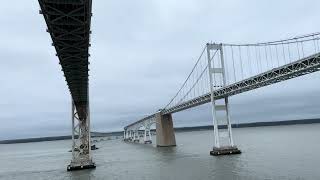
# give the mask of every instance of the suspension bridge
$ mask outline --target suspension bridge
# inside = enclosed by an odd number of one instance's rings
[[[176,141],[173,126],[172,114],[207,103],[211,103],[212,116],[214,131],[214,137],[213,148],[210,152],[211,155],[218,155],[237,154],[241,153],[233,141],[232,129],[230,117],[229,97],[238,94],[304,75],[312,73],[320,70],[319,32],[283,40],[268,42],[249,44],[207,43],[201,53],[190,73],[176,93],[166,106],[154,113],[124,127],[124,141],[140,142],[139,129],[144,127],[144,143],[152,143],[150,129],[151,125],[156,124],[156,142],[157,146],[176,146]]]
[[[156,124],[156,146],[176,146],[176,141],[173,126],[172,114],[207,103],[212,103],[212,114],[214,130],[214,148],[209,152],[213,155],[234,154],[241,153],[233,141],[232,129],[230,118],[229,97],[241,93],[290,79],[320,70],[319,32],[289,39],[270,42],[250,44],[238,44],[210,43],[206,44],[187,78],[168,104],[158,111],[124,127],[124,141],[140,142],[139,128],[144,127],[144,143],[152,143],[150,130],[151,124]],[[96,164],[92,161],[90,138],[89,73],[89,64],[90,30],[92,11],[92,0],[38,0],[41,8],[40,12],[43,16],[54,47],[71,95],[72,149],[72,159],[66,170],[94,168]]]

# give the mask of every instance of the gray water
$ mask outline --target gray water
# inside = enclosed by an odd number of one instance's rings
[[[157,148],[152,145],[125,143],[120,140],[101,141],[95,144],[101,149],[92,152],[97,166],[95,170],[87,170],[67,172],[66,167],[70,160],[71,155],[68,151],[70,147],[71,141],[64,141],[29,143],[23,144],[0,145],[0,179],[13,180],[19,179],[34,180],[46,179],[55,180],[65,179],[68,180],[87,180],[110,179],[141,180],[148,179],[157,180],[161,179],[166,180],[202,180],[213,179],[222,180],[241,179],[245,180],[256,179],[320,179],[320,156],[318,153],[320,149],[320,124],[312,124],[308,125],[300,125],[265,127],[247,128],[234,129],[235,142],[244,153],[238,155],[214,157],[209,155],[213,139],[213,133],[210,131],[202,131],[184,132],[176,133],[177,147],[171,148]]]

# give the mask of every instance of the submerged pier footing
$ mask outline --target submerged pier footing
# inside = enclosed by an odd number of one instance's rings
[[[93,164],[84,165],[74,166],[68,165],[67,167],[67,171],[81,170],[86,169],[91,169],[96,168],[96,167],[95,163],[91,163]]]
[[[235,146],[226,146],[222,147],[218,147],[220,148],[214,147],[212,151],[210,151],[210,155],[215,156],[226,155],[237,154],[241,154],[241,151]]]
[[[152,144],[152,140],[147,140],[143,142],[145,143],[143,144]]]

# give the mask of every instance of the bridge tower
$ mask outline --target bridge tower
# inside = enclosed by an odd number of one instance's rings
[[[238,154],[242,152],[234,145],[232,133],[232,128],[230,120],[229,105],[228,97],[227,96],[219,100],[215,100],[214,93],[215,90],[227,86],[226,79],[223,52],[222,44],[213,44],[207,43],[207,53],[208,67],[210,88],[211,96],[212,112],[214,131],[214,144],[213,149],[209,154],[214,156],[219,155]],[[211,53],[214,51],[214,54]]]
[[[96,168],[95,164],[92,160],[91,151],[91,145],[90,140],[91,142],[90,127],[90,114],[89,101],[86,103],[88,103],[85,109],[82,110],[86,113],[85,114],[84,118],[79,118],[78,111],[75,106],[73,99],[72,100],[72,133],[72,159],[70,165],[68,165],[67,169],[68,171],[75,170],[85,169]]]

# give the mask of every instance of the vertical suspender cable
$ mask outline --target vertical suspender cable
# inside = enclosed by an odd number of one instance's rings
[[[213,80],[214,84],[213,86],[214,88],[215,91],[217,85],[216,80],[216,74],[214,70],[213,69],[213,78],[214,82]],[[210,66],[207,68],[211,68],[211,64],[212,62],[212,68],[215,69],[215,62],[214,61],[215,55],[211,58],[209,59],[211,59],[210,64]],[[212,74],[210,74],[211,75],[212,77]]]
[[[296,45],[299,59],[301,59],[300,55],[299,44],[297,38],[296,41]]]
[[[316,39],[317,49],[318,53],[319,51],[319,35]]]
[[[270,53],[271,67],[271,68],[275,67],[273,65],[273,59],[271,47],[273,45],[268,45],[268,48]]]
[[[224,46],[222,45],[221,47],[223,52],[226,52],[222,55],[224,55],[223,60],[224,58],[224,67],[225,71],[226,85],[230,84],[229,81],[229,77],[230,79],[229,75],[228,64],[227,62],[228,60],[226,55],[227,53],[225,50]]]
[[[302,58],[305,57],[304,49],[303,45],[304,46],[302,41],[299,43],[301,44]]]
[[[241,50],[241,46],[238,46],[239,51],[240,65],[242,78],[243,80],[244,78],[243,66],[242,61]]]
[[[284,43],[282,41],[281,45],[282,43],[282,49],[284,61],[285,65],[287,62],[286,61],[286,57],[285,52]]]
[[[260,71],[260,66],[259,57],[258,50],[258,46],[254,46],[255,48],[256,61],[257,69],[256,68],[257,75]]]
[[[317,53],[316,43],[315,40],[315,36],[314,35],[312,36],[313,38],[314,49],[316,51],[313,53]]]
[[[292,61],[290,51],[290,47],[289,43],[287,44],[288,50],[288,55],[289,59],[288,59],[290,63]]]
[[[256,70],[257,74],[259,71],[258,58],[257,50],[257,46],[254,46],[255,54]]]
[[[233,46],[230,46],[231,50],[232,57],[233,67],[234,77],[235,83],[237,81],[236,77],[235,66],[234,57]]]
[[[262,59],[261,55],[260,46],[258,46],[258,48],[259,52],[258,50],[259,62],[258,60],[260,67],[260,72],[258,73],[262,73],[263,69],[262,64]]]
[[[278,45],[275,45],[276,54],[277,64],[278,62],[278,67],[280,67],[279,57],[278,52]]]
[[[252,72],[251,64],[252,65],[251,61],[250,52],[250,46],[245,47],[247,48],[247,53],[249,66],[250,74],[250,75],[254,74]]]
[[[203,86],[203,78],[202,78],[199,84],[200,87],[201,95],[204,94],[203,89],[204,89]],[[203,69],[202,62],[200,62],[200,69],[202,70]]]
[[[199,90],[199,86],[198,82],[196,82],[197,86],[198,87],[194,89],[198,92],[196,92],[196,97],[200,95]],[[196,73],[197,71],[196,75],[197,79],[196,77],[197,80],[199,74],[198,73],[199,68],[199,64],[201,64],[201,61],[198,65],[197,69]]]
[[[267,70],[269,67],[268,58],[266,45],[264,45],[265,53],[266,62],[267,66]]]

